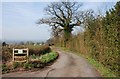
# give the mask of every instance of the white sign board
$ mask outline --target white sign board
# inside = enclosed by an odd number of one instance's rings
[[[23,53],[23,51],[24,50],[20,49],[19,48],[18,53]]]

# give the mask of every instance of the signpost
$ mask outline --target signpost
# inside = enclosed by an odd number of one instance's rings
[[[28,56],[29,56],[28,52],[28,48],[24,49],[17,49],[13,48],[13,61],[16,62],[24,62],[28,61]]]

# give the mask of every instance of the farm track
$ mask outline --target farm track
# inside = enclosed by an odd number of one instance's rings
[[[59,57],[58,58],[53,65],[47,67],[39,71],[29,72],[31,71],[21,71],[5,74],[1,75],[4,77],[45,77],[43,78],[48,77],[101,77],[101,75],[96,71],[94,67],[87,62],[86,59],[83,58],[72,53],[68,52],[65,51],[61,49],[56,47],[52,47],[53,50],[58,52],[59,53]]]

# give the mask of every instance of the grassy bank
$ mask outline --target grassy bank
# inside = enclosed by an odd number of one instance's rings
[[[58,55],[58,53],[57,52],[53,52],[49,46],[45,45],[35,45],[37,46],[29,45],[13,45],[11,46],[9,47],[11,48],[7,47],[3,47],[2,50],[2,65],[0,65],[2,68],[1,68],[2,70],[2,74],[13,72],[19,71],[23,70],[21,71],[32,70],[36,70],[41,69],[49,65],[51,65],[54,61],[55,60],[57,59]],[[22,62],[12,61],[12,48],[17,48],[22,49],[20,48],[24,49],[22,48],[28,48],[29,50],[29,55],[28,57],[19,55],[16,56],[15,60],[21,61],[23,60],[27,60],[28,61]]]
[[[94,66],[98,71],[99,73],[100,71],[100,74],[104,77],[116,77],[116,75],[109,69],[103,66],[102,64],[90,57],[87,57],[88,62]]]

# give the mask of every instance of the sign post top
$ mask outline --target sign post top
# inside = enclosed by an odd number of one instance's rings
[[[19,48],[18,53],[22,54],[20,53],[23,53],[23,51],[24,50],[20,49]]]

